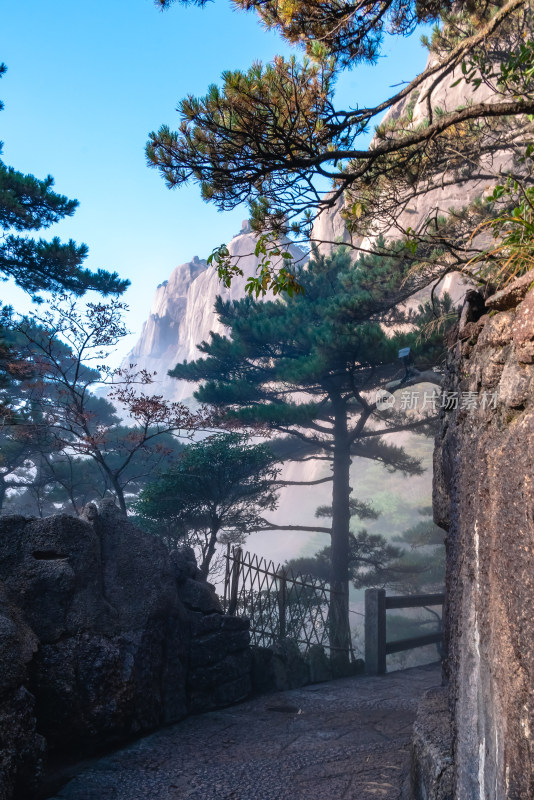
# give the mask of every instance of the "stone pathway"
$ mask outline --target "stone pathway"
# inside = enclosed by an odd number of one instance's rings
[[[432,665],[393,673],[380,678],[349,678],[257,698],[230,708],[197,716],[162,730],[95,762],[73,779],[54,797],[58,800],[399,800],[408,762],[411,730],[418,701],[426,690],[440,683],[440,666]]]

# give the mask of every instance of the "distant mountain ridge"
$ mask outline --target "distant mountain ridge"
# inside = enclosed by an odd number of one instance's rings
[[[221,334],[225,331],[214,311],[215,298],[220,295],[226,300],[235,300],[243,297],[246,280],[255,274],[259,261],[255,255],[256,237],[247,221],[243,221],[241,230],[228,244],[230,255],[239,258],[239,265],[245,275],[235,278],[228,289],[222,285],[214,268],[209,268],[206,261],[197,257],[175,268],[168,279],[157,287],[148,319],[144,323],[138,342],[126,357],[123,365],[133,364],[156,374],[151,390],[171,400],[182,401],[190,398],[195,388],[191,384],[168,377],[167,372],[179,362],[193,360],[199,356],[198,344],[209,339],[210,330]],[[284,249],[289,250],[293,256],[295,263],[305,263],[307,256],[303,250],[290,242],[284,242]]]

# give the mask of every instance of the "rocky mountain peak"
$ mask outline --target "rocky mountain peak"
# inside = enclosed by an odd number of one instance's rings
[[[125,360],[125,364],[134,363],[140,368],[156,373],[152,391],[173,400],[182,400],[191,396],[194,389],[191,385],[168,377],[167,373],[176,363],[198,357],[198,344],[209,338],[210,330],[219,333],[224,332],[214,312],[214,304],[218,294],[228,301],[243,298],[247,279],[256,273],[259,259],[255,256],[256,238],[248,220],[244,220],[240,232],[227,244],[230,255],[236,259],[244,274],[234,279],[230,288],[223,287],[215,269],[208,268],[206,261],[195,255],[191,261],[175,267],[168,280],[157,286],[148,320],[144,323],[139,340]],[[285,240],[284,248],[292,253],[296,264],[306,259],[304,251]]]

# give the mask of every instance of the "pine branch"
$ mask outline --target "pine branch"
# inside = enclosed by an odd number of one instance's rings
[[[309,486],[316,485],[332,481],[334,476],[329,476],[321,479],[314,480],[308,481],[276,481],[274,485],[281,486]]]
[[[275,530],[284,531],[317,532],[331,534],[331,528],[316,526],[290,525],[278,525],[264,520],[265,524],[260,527],[253,527],[249,529],[253,532]]]

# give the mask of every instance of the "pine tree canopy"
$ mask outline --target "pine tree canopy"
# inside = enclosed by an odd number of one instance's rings
[[[401,561],[403,552],[400,547],[390,544],[386,538],[379,534],[369,534],[364,528],[355,533],[350,533],[349,562],[349,577],[356,590],[365,587],[384,586],[398,577],[399,570],[396,564]],[[286,565],[295,573],[308,574],[325,581],[329,581],[331,566],[331,546],[326,546],[312,556],[297,558],[288,561]],[[394,563],[396,568],[389,568]]]
[[[199,349],[207,356],[190,363],[178,364],[169,374],[174,377],[202,383],[195,395],[199,400],[225,409],[224,413],[245,425],[266,427],[287,432],[299,429],[298,435],[328,449],[334,405],[341,405],[347,414],[367,419],[375,413],[374,399],[368,395],[381,387],[399,370],[398,349],[407,346],[419,351],[419,366],[429,366],[437,356],[436,342],[430,338],[422,349],[416,332],[397,331],[399,325],[424,321],[428,312],[388,311],[408,269],[401,257],[388,259],[387,280],[384,276],[384,258],[365,255],[354,265],[347,250],[339,248],[331,257],[317,256],[297,275],[305,291],[289,301],[256,302],[250,298],[232,302],[217,300],[216,309],[221,321],[229,330],[229,337],[211,333],[210,342],[201,343]],[[360,449],[371,448],[356,424],[354,440]],[[383,430],[399,421],[383,419]]]
[[[53,178],[49,176],[41,180],[10,167],[0,160],[0,277],[4,280],[12,279],[37,302],[41,301],[40,292],[58,293],[65,292],[82,296],[87,290],[94,290],[102,294],[121,294],[129,286],[129,281],[120,279],[117,273],[99,269],[95,272],[81,266],[89,253],[86,244],[77,245],[73,240],[62,242],[56,237],[49,241],[11,233],[30,233],[50,226],[75,212],[79,203],[53,191]],[[6,66],[0,63],[0,77],[6,72]]]
[[[451,4],[429,0],[408,1],[404,0],[367,0],[356,3],[344,0],[259,0],[233,0],[233,5],[239,9],[256,11],[267,28],[276,30],[289,42],[305,47],[311,55],[314,51],[314,44],[322,43],[335,53],[337,58],[343,66],[365,61],[375,62],[379,55],[384,32],[409,36],[419,22],[435,20],[444,8],[449,8]],[[177,0],[155,0],[156,7],[167,8]],[[180,0],[181,3],[202,6],[206,5],[207,0]],[[465,3],[457,2],[459,8]]]
[[[192,544],[200,554],[200,570],[207,577],[218,543],[240,543],[251,530],[263,525],[263,513],[277,507],[276,479],[279,472],[271,451],[265,444],[251,444],[246,436],[235,433],[221,433],[187,446],[172,466],[143,490],[136,507],[140,523],[150,531],[174,544]]]
[[[308,52],[303,58],[278,56],[269,64],[254,63],[247,71],[224,71],[220,85],[211,85],[203,97],[188,96],[178,105],[179,123],[175,131],[165,125],[150,134],[146,152],[149,165],[158,169],[170,188],[195,181],[204,199],[225,210],[248,201],[253,229],[267,237],[273,249],[282,233],[310,238],[313,223],[325,210],[335,208],[342,215],[353,246],[373,249],[377,231],[394,231],[413,245],[413,265],[435,264],[435,271],[426,271],[427,284],[452,268],[463,268],[481,249],[471,236],[478,224],[491,218],[493,204],[479,202],[500,177],[494,165],[503,161],[515,181],[533,174],[531,159],[523,157],[531,137],[534,108],[532,9],[527,0],[503,0],[453,3],[430,0],[352,3],[334,0],[234,0],[238,8],[256,11],[263,23]],[[440,20],[428,44],[432,57],[424,71],[398,91],[367,108],[356,97],[345,109],[336,103],[335,86],[339,71],[377,58],[384,33],[409,34],[420,20]],[[461,186],[480,180],[480,196],[470,197],[465,207],[436,209],[435,202],[414,229],[398,221],[402,212],[411,213],[421,197],[436,187]],[[269,264],[259,285],[283,290],[292,285],[285,272],[277,284],[275,269]],[[458,106],[442,107],[458,83],[461,87]],[[375,135],[370,147],[359,146],[359,137],[374,127]],[[222,278],[230,281],[232,273],[229,265]],[[171,5],[170,0],[157,0],[159,6]]]

